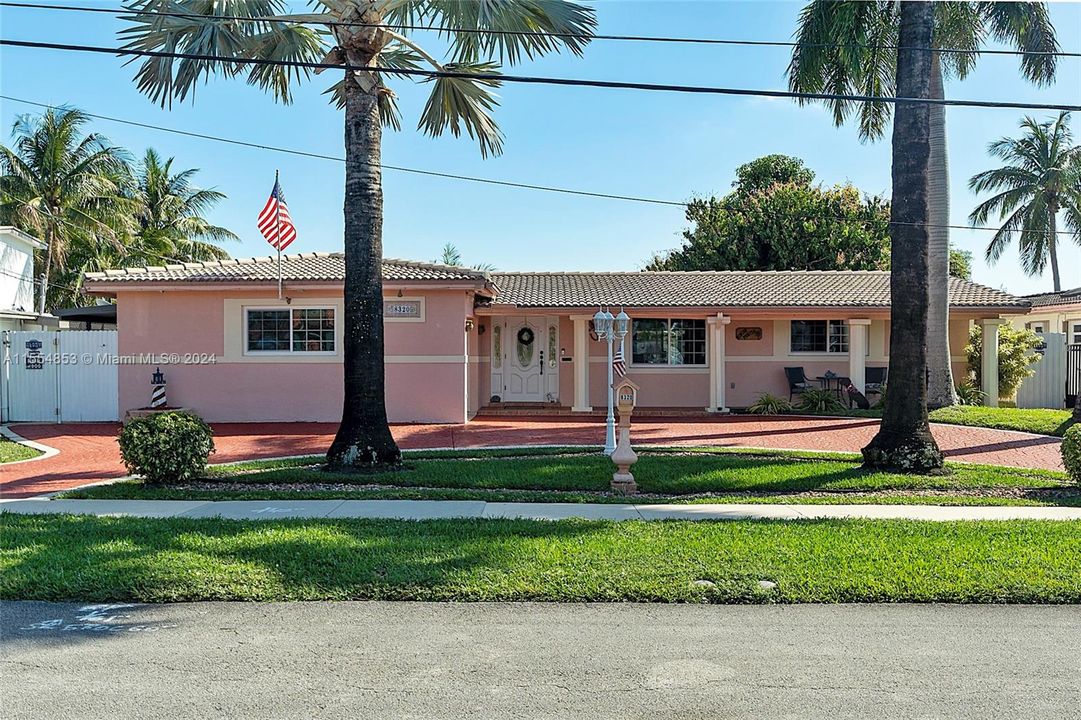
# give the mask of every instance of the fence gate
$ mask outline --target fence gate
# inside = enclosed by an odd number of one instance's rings
[[[3,374],[0,386],[0,413],[4,422],[55,422],[114,421],[118,419],[118,392],[117,331],[74,331],[10,331],[3,334]]]
[[[1079,392],[1081,392],[1081,344],[1068,345],[1067,354],[1066,393],[1066,404],[1067,408],[1075,406]]]
[[[1060,409],[1064,407],[1064,398],[1067,358],[1066,335],[1059,333],[1037,333],[1038,337],[1043,341],[1043,348],[1037,351],[1043,358],[1032,367],[1035,374],[1025,379],[1019,387],[1016,396],[1017,408],[1043,408]]]

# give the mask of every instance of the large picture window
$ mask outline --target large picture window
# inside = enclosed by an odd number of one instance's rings
[[[248,353],[333,353],[335,349],[335,320],[333,308],[277,308],[273,309],[247,309],[246,314],[246,349]]]
[[[791,352],[824,353],[847,353],[849,348],[848,326],[843,320],[792,320],[791,325]]]
[[[706,320],[690,319],[636,319],[632,325],[632,362],[636,365],[673,365],[680,366],[693,365],[704,366],[706,362]]]

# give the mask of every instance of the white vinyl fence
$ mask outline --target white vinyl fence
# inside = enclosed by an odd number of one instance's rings
[[[1060,409],[1065,407],[1067,347],[1065,333],[1037,333],[1044,343],[1044,348],[1039,351],[1042,355],[1042,360],[1033,366],[1034,375],[1024,380],[1017,391],[1016,400],[1017,408],[1043,408]]]
[[[0,380],[0,420],[7,422],[57,422],[114,421],[118,419],[118,392],[117,331],[66,331],[10,331],[3,334],[3,374]]]

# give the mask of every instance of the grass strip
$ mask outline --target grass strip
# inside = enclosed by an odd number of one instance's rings
[[[223,520],[109,518],[1,514],[0,519],[0,598],[29,600],[148,601],[248,600],[253,601],[370,599],[485,601],[830,602],[956,602],[1081,603],[1081,522],[738,521],[706,522],[443,520],[419,522],[364,520],[227,521]],[[777,583],[765,591],[759,581]]]

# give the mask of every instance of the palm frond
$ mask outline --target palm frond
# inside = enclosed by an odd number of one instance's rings
[[[489,89],[500,87],[500,81],[491,79],[440,76],[430,81],[434,87],[422,113],[418,127],[434,138],[447,129],[457,138],[463,131],[478,142],[482,157],[501,154],[503,137],[490,113],[498,104],[497,96]],[[479,63],[450,63],[445,66],[446,71],[459,73],[498,74],[498,66],[494,63],[483,62]]]

